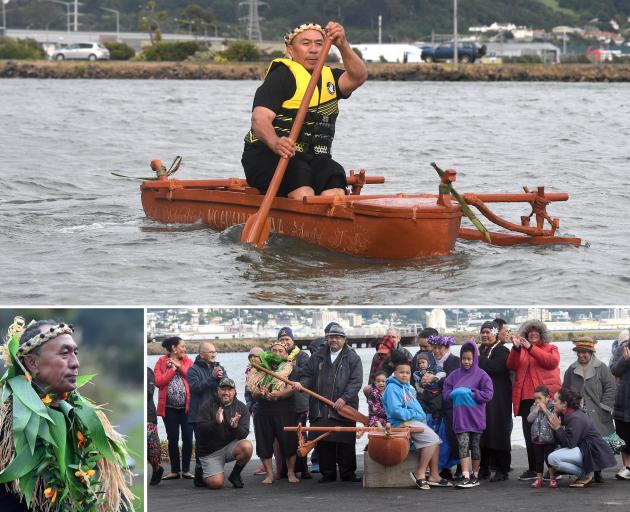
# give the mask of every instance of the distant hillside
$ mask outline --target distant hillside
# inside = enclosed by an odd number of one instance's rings
[[[352,41],[374,42],[377,38],[378,15],[383,17],[383,42],[426,39],[432,32],[445,33],[452,31],[452,0],[316,0],[266,0],[267,5],[259,7],[263,39],[280,39],[286,30],[306,21],[315,21],[323,24],[332,19],[341,21],[346,27]],[[584,25],[588,23],[610,31],[609,21],[613,19],[624,29],[629,27],[630,5],[629,0],[459,0],[458,5],[460,31],[465,32],[469,26],[508,22],[547,30],[557,25]],[[211,11],[200,30],[211,35],[245,37],[245,25],[239,18],[247,15],[247,6],[240,6],[236,0],[156,0],[152,10],[136,0],[82,0],[81,13],[81,29],[115,30],[114,16],[100,8],[104,6],[121,11],[120,20],[121,31],[138,30],[140,20],[144,15],[158,20],[163,31],[187,31],[187,23],[182,14],[188,5],[195,3]],[[66,29],[66,6],[35,0],[13,0],[8,4],[7,25],[11,28],[23,28],[29,25],[34,28]]]

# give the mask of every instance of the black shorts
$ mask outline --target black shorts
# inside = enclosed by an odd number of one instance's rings
[[[317,196],[325,190],[337,188],[345,189],[346,185],[345,171],[341,165],[335,161],[328,155],[299,155],[290,159],[277,195],[285,197],[292,191],[304,186],[312,187]],[[266,148],[245,148],[242,159],[243,168],[249,185],[265,193],[272,179],[280,157]]]
[[[297,436],[296,432],[283,432],[285,426],[297,426],[297,414],[293,411],[286,411],[279,413],[266,415],[259,412],[254,415],[254,427],[256,443],[256,452],[259,458],[263,459],[272,458],[274,451],[273,446],[275,438],[278,440],[282,454],[285,458],[296,454],[297,448]]]

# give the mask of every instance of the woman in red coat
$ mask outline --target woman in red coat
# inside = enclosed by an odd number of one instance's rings
[[[514,415],[522,417],[522,426],[525,439],[528,461],[528,469],[520,475],[519,480],[536,479],[535,462],[531,438],[531,425],[527,420],[527,416],[534,401],[534,390],[537,386],[545,385],[549,390],[551,396],[561,388],[559,365],[560,358],[557,346],[549,343],[550,335],[545,324],[537,320],[528,320],[519,327],[518,335],[511,338],[513,345],[507,360],[506,367],[515,372],[515,377],[512,388],[512,400]]]
[[[164,340],[161,345],[166,349],[167,354],[160,357],[155,366],[155,384],[159,389],[157,414],[162,417],[167,434],[169,455],[171,466],[171,473],[165,476],[162,480],[176,479],[181,477],[190,479],[194,477],[190,472],[190,462],[192,451],[192,425],[188,421],[187,417],[190,394],[187,378],[187,372],[193,362],[186,354],[185,342],[180,337],[172,337]],[[179,441],[180,428],[182,435],[182,457],[180,466]]]

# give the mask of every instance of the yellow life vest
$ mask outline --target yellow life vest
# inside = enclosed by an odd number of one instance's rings
[[[296,149],[297,153],[330,154],[334,135],[336,118],[339,113],[337,91],[335,80],[330,67],[324,65],[322,69],[320,82],[315,89],[309,103],[309,108],[301,131],[296,142]],[[290,59],[284,58],[279,58],[272,61],[267,71],[266,76],[278,65],[285,65],[295,77],[296,89],[292,97],[284,101],[272,124],[278,136],[288,136],[311,77],[310,73],[300,64]],[[251,129],[245,139],[246,143],[255,143],[259,141]]]

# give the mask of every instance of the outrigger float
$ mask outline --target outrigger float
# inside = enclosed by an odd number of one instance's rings
[[[553,202],[568,200],[568,193],[547,193],[542,185],[532,192],[525,186],[523,193],[457,194],[452,185],[456,178],[456,171],[452,169],[443,171],[432,163],[441,178],[437,194],[361,194],[365,184],[383,184],[386,178],[380,176],[367,176],[365,170],[351,171],[347,177],[350,194],[339,197],[307,197],[302,200],[274,197],[271,201],[266,226],[267,230],[357,257],[393,260],[410,260],[451,254],[457,239],[479,240],[499,246],[564,244],[581,246],[581,238],[557,236],[560,220],[549,216],[546,206]],[[143,208],[148,217],[162,223],[173,224],[203,223],[215,230],[223,230],[235,225],[244,224],[258,212],[265,196],[240,178],[193,180],[181,180],[170,177],[178,170],[181,160],[179,156],[168,171],[159,159],[152,161],[151,166],[158,177],[144,180],[140,187]],[[529,203],[532,212],[520,217],[520,223],[510,222],[491,211],[489,203]],[[469,206],[475,207],[485,218],[506,231],[488,231],[475,216]],[[476,228],[461,227],[463,215],[471,219]],[[259,248],[268,237],[263,235]]]

